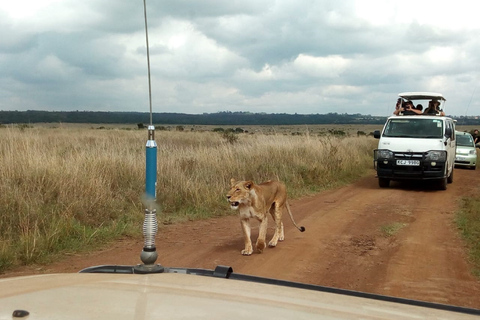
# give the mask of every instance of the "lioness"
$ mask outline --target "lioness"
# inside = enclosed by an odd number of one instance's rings
[[[241,251],[242,255],[251,255],[253,251],[251,239],[251,230],[249,220],[251,218],[255,218],[260,221],[259,234],[256,243],[256,249],[261,253],[265,247],[267,227],[268,225],[268,211],[272,216],[276,225],[275,232],[269,243],[269,247],[275,247],[278,241],[284,241],[284,230],[282,220],[282,216],[283,208],[286,206],[291,219],[296,228],[302,232],[306,231],[304,227],[298,227],[293,218],[287,199],[286,188],[284,184],[278,181],[268,181],[260,184],[256,184],[252,181],[236,181],[232,177],[231,182],[231,188],[227,194],[227,198],[232,209],[237,210],[238,208],[244,236],[245,249]]]

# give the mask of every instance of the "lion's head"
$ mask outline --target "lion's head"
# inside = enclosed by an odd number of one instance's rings
[[[227,199],[232,209],[238,209],[239,206],[243,204],[246,205],[250,205],[251,201],[250,199],[252,186],[254,185],[253,181],[236,181],[232,177],[231,182],[231,187],[227,195]]]

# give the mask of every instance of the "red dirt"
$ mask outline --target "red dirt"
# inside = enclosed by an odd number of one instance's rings
[[[454,214],[461,196],[477,193],[480,177],[480,172],[455,168],[454,182],[448,186],[447,191],[438,191],[430,185],[392,183],[389,189],[380,189],[372,171],[371,175],[351,185],[290,202],[297,224],[306,226],[304,234],[295,229],[285,213],[284,218],[286,240],[274,248],[266,248],[262,254],[255,253],[250,256],[242,256],[243,240],[238,217],[232,216],[160,227],[156,242],[159,257],[157,263],[170,267],[185,267],[214,269],[216,265],[230,265],[235,272],[360,291],[467,307],[480,308],[480,281],[471,274],[472,266],[468,261],[465,244],[460,237],[454,223]],[[1,277],[19,276],[28,274],[76,272],[86,267],[106,264],[135,265],[141,263],[139,256],[143,246],[143,239],[126,239],[111,245],[108,249],[88,254],[70,255],[63,260],[46,266],[29,266],[10,271]],[[387,237],[382,229],[394,224],[404,224],[402,229]],[[252,237],[255,241],[258,231],[258,222],[252,222]],[[271,220],[267,237],[273,236],[273,224]]]

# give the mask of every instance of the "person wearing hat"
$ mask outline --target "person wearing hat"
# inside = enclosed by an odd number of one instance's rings
[[[433,114],[443,116],[445,116],[445,112],[444,114],[443,110],[439,109],[440,102],[437,100],[434,99],[430,101],[428,106],[423,113],[424,114]]]

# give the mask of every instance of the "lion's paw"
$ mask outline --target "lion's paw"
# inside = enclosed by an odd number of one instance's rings
[[[253,250],[242,250],[241,253],[243,255],[249,256],[250,255],[253,253]]]
[[[270,241],[268,245],[270,247],[276,247],[277,243],[278,242]]]
[[[264,240],[260,240],[259,241],[258,240],[256,244],[256,248],[261,254],[265,248],[265,242]]]

